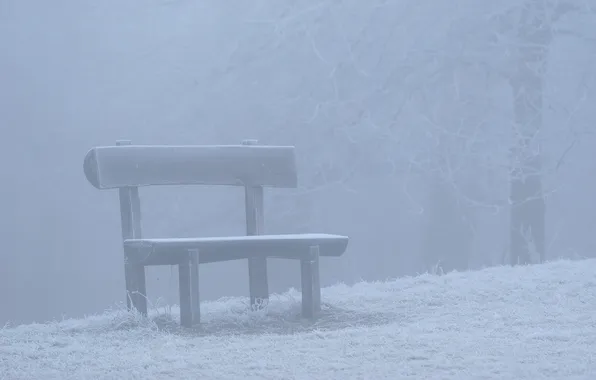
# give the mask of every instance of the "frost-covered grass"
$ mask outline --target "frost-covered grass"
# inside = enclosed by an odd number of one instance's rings
[[[0,330],[0,378],[5,379],[296,379],[544,379],[596,379],[596,260],[574,262],[564,261],[528,267],[486,269],[478,272],[456,273],[440,276],[425,275],[381,283],[361,283],[351,287],[340,285],[324,289],[324,314],[318,322],[311,324],[299,318],[299,292],[293,291],[273,298],[267,312],[249,312],[244,299],[235,298],[203,303],[203,328],[196,331],[181,331],[175,325],[176,310],[154,314],[149,322],[120,310],[84,319],[45,324],[26,325]]]

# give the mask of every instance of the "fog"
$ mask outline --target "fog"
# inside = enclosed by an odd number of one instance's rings
[[[541,81],[541,123],[533,137],[539,146],[546,213],[546,259],[594,257],[595,253],[596,136],[594,132],[596,117],[596,11],[590,1],[549,2],[540,0],[487,2],[474,0],[250,1],[245,2],[166,0],[129,1],[0,0],[0,125],[1,213],[0,322],[26,323],[96,313],[124,301],[123,256],[117,191],[99,191],[86,182],[81,165],[88,149],[126,138],[138,144],[236,144],[245,139],[258,139],[261,144],[295,145],[299,164],[299,189],[272,189],[265,192],[266,211],[265,224],[267,233],[318,232],[348,235],[351,243],[344,257],[322,261],[321,285],[373,281],[430,271],[464,270],[503,264],[509,248],[511,153],[518,129],[512,79],[521,59],[515,50],[524,43],[515,31],[527,4],[544,2],[547,24],[537,27],[551,30]],[[141,188],[144,237],[219,236],[244,233],[244,195],[240,188]],[[202,299],[248,295],[247,263],[242,260],[201,266]],[[153,303],[177,303],[177,271],[167,266],[147,270],[148,291]],[[269,267],[270,291],[279,292],[301,284],[296,263],[272,260]]]

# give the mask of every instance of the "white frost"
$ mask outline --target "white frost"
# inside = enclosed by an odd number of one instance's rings
[[[143,239],[127,239],[126,241],[131,243],[138,242],[143,242],[159,244],[178,243],[182,244],[189,243],[213,243],[240,242],[274,241],[299,241],[304,240],[308,241],[313,240],[317,240],[322,241],[327,240],[348,239],[344,236],[328,234],[314,233],[308,233],[306,234],[284,234],[268,235],[238,236],[207,237],[197,238],[165,238]]]
[[[123,312],[113,312],[85,319],[0,329],[0,379],[263,379],[517,379],[596,379],[596,259],[578,262],[562,261],[529,267],[493,268],[475,272],[449,274],[441,277],[426,275],[382,283],[361,283],[351,287],[340,285],[323,289],[324,315],[314,326],[298,319],[300,294],[293,290],[286,294],[273,297],[267,313],[246,311],[246,299],[235,298],[203,303],[203,331],[193,334],[156,329],[160,319],[156,314],[152,322],[143,321]]]

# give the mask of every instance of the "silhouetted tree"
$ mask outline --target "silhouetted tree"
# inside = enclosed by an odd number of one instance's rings
[[[426,270],[431,272],[446,273],[454,270],[463,271],[468,269],[470,254],[471,232],[452,186],[434,176],[431,180],[427,205],[424,214],[425,229],[422,255]]]
[[[545,226],[546,206],[544,198],[542,180],[543,173],[542,156],[543,91],[543,77],[547,67],[548,50],[552,40],[551,24],[547,17],[548,5],[546,0],[527,0],[521,10],[518,31],[517,65],[510,81],[514,96],[514,110],[515,144],[512,150],[512,165],[510,185],[510,257],[511,265],[532,263],[537,260],[541,262],[545,260]]]

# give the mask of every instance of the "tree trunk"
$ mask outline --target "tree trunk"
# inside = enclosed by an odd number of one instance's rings
[[[425,214],[425,228],[424,241],[422,245],[422,258],[427,271],[437,274],[447,273],[453,271],[466,271],[469,266],[471,234],[464,220],[463,210],[458,207],[456,196],[451,188],[441,180],[436,178],[431,178],[430,185],[430,191]]]
[[[522,12],[518,37],[520,43],[518,64],[515,76],[511,80],[514,97],[516,144],[513,150],[513,167],[511,171],[510,188],[511,217],[510,224],[510,255],[511,265],[532,263],[536,260],[545,261],[545,204],[542,185],[542,162],[540,141],[542,125],[543,99],[543,75],[545,71],[548,49],[551,39],[551,31],[547,24],[545,11],[546,5],[544,0],[528,0]]]

